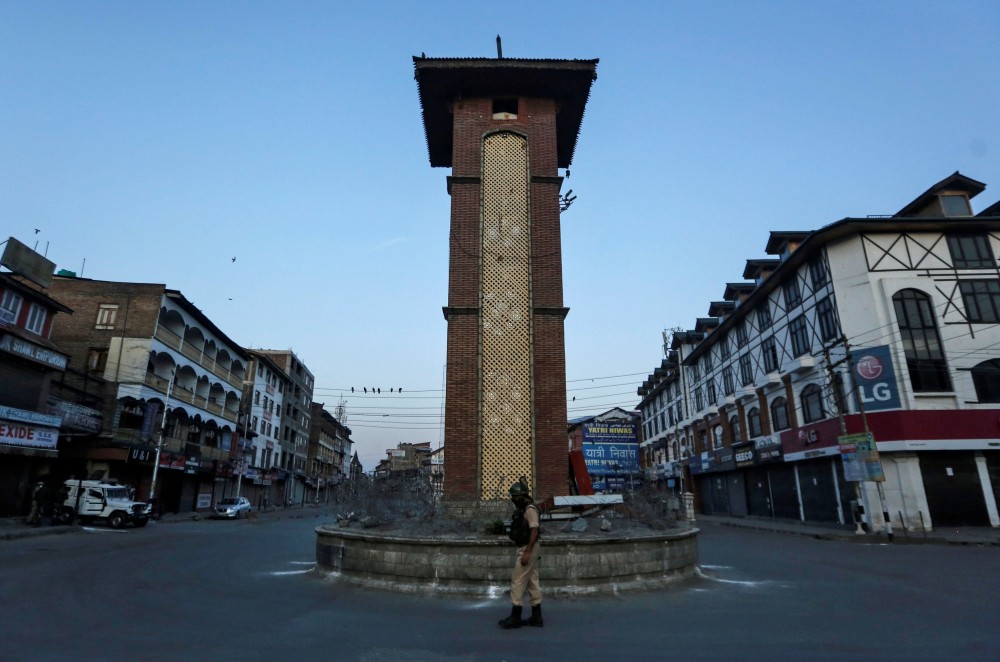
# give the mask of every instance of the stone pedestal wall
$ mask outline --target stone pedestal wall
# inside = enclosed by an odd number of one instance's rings
[[[385,535],[328,526],[317,527],[316,559],[320,570],[352,583],[401,591],[435,591],[490,596],[498,595],[508,588],[516,547],[505,537],[496,536],[422,538]],[[694,574],[698,559],[697,529],[690,528],[668,532],[646,532],[636,535],[620,534],[598,537],[553,536],[542,539],[540,578],[544,593],[579,595],[661,587]]]

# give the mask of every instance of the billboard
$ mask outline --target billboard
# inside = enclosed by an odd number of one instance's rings
[[[50,287],[55,268],[55,264],[11,236],[7,241],[3,253],[0,257],[0,265],[7,267],[13,272],[23,276],[44,288]]]
[[[866,481],[875,481],[880,482],[885,480],[875,440],[871,433],[862,433],[858,434],[843,435],[838,438],[844,472],[845,480],[853,482]]]
[[[637,423],[629,420],[610,420],[585,423],[582,427],[582,448],[588,472],[592,477],[617,474],[639,473]]]
[[[853,349],[850,353],[853,372],[852,376],[857,385],[855,404],[863,407],[866,412],[901,408],[900,398],[892,360],[888,346],[884,345],[870,348]],[[862,403],[856,402],[859,397]]]

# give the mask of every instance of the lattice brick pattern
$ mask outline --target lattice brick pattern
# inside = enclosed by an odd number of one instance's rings
[[[485,500],[505,493],[510,484],[525,475],[532,485],[532,420],[530,249],[527,140],[511,132],[487,135],[484,142],[482,184],[482,258],[481,323],[480,336],[482,345],[481,394],[482,452],[481,456],[482,496]]]

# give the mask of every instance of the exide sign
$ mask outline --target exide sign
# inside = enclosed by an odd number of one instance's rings
[[[52,449],[56,448],[58,437],[58,429],[47,428],[29,425],[15,424],[0,422],[0,444]]]
[[[854,349],[851,353],[854,375],[858,388],[856,396],[860,398],[865,411],[874,411],[900,408],[900,399],[890,352],[888,346],[878,346],[871,348]]]

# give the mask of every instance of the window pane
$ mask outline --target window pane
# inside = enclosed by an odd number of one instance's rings
[[[928,295],[917,290],[901,290],[893,296],[893,301],[903,345],[912,388],[916,392],[939,391],[951,391],[950,378],[933,314],[931,299]]]
[[[787,310],[790,310],[801,303],[801,296],[797,278],[793,276],[792,278],[783,285],[784,298]]]
[[[802,392],[801,399],[804,421],[808,423],[820,420],[824,417],[821,389],[815,385],[807,385]]]
[[[810,274],[814,292],[823,287],[827,282],[827,275],[826,266],[821,257],[814,260],[810,263]]]
[[[949,235],[947,239],[949,248],[955,268],[989,268],[995,266],[993,254],[987,235]]]
[[[992,280],[964,280],[959,284],[966,310],[967,319],[971,322],[985,322],[992,323],[1000,321],[1000,281]]]
[[[772,336],[762,341],[761,348],[765,369],[768,373],[777,371],[779,366],[775,342]]]
[[[979,403],[996,403],[1000,402],[1000,360],[993,359],[979,364],[972,369],[972,377]]]
[[[817,304],[817,316],[819,324],[821,336],[824,341],[833,339],[837,334],[837,326],[832,304],[829,297],[826,297]]]
[[[770,313],[768,302],[765,301],[757,311],[757,320],[759,328],[762,330],[769,328],[772,324],[772,319]]]
[[[760,414],[758,408],[752,408],[747,414],[748,430],[750,437],[759,437],[761,434]]]
[[[804,316],[799,316],[790,323],[789,328],[789,333],[792,341],[793,355],[798,356],[807,353],[811,347],[806,322]]]
[[[786,429],[789,425],[786,402],[785,398],[779,397],[771,404],[772,426],[775,431]]]
[[[966,216],[971,215],[971,211],[968,200],[965,196],[959,195],[941,195],[940,199],[944,216]]]

